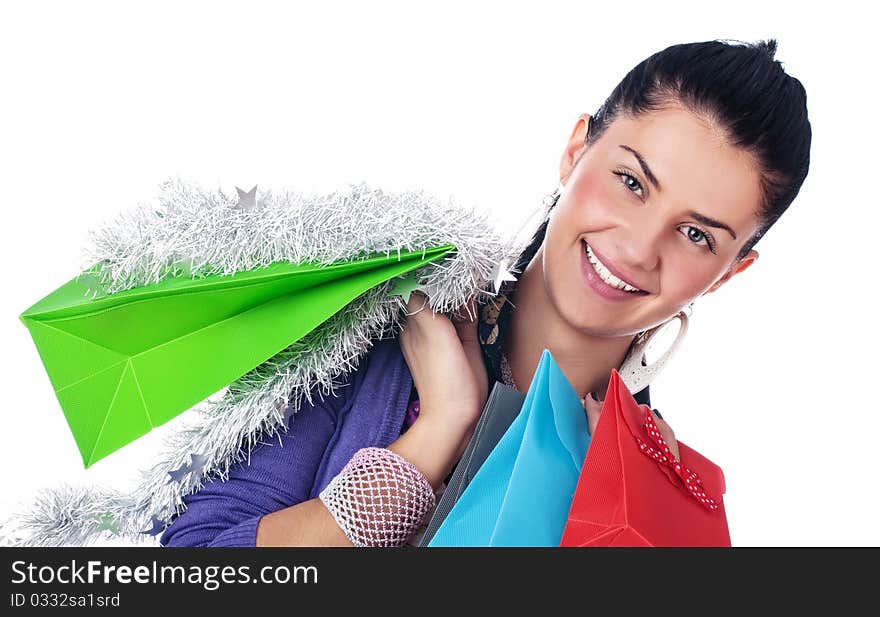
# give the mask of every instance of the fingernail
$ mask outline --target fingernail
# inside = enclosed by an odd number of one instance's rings
[[[656,409],[652,409],[652,410],[656,415],[658,418],[662,420],[663,418],[663,417],[660,412]]]

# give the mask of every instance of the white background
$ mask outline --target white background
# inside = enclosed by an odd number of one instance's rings
[[[737,2],[715,10],[705,3],[590,2],[466,3],[319,2],[293,8],[286,3],[153,2],[140,5],[82,1],[5,3],[0,11],[0,168],[4,198],[2,256],[6,271],[0,305],[3,459],[0,516],[29,504],[38,489],[65,483],[131,486],[185,414],[85,470],[32,340],[17,315],[78,273],[88,232],[121,211],[154,198],[161,180],[174,174],[234,194],[235,188],[322,190],[362,180],[391,189],[422,188],[494,212],[502,229],[516,229],[558,180],[559,158],[579,112],[593,112],[632,66],[670,44],[713,39],[779,39],[777,58],[805,85],[813,130],[812,167],[798,200],[756,248],[762,256],[752,268],[695,305],[690,337],[652,387],[652,400],[681,438],[724,468],[728,487],[725,499],[734,546],[880,545],[877,489],[876,314],[875,233],[878,225],[875,35],[855,3],[837,2],[820,10],[808,3]]]

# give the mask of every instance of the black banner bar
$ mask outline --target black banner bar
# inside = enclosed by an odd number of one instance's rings
[[[679,593],[739,596],[746,590],[751,597],[775,597],[789,589],[800,594],[835,589],[846,592],[845,599],[876,586],[868,582],[874,568],[855,568],[861,557],[874,557],[865,549],[556,549],[497,548],[491,549],[213,548],[205,549],[144,547],[14,548],[0,548],[3,571],[0,615],[12,615],[34,609],[87,609],[92,613],[100,611],[162,610],[176,615],[189,607],[230,611],[270,607],[306,607],[318,602],[330,609],[343,604],[392,606],[408,595],[421,604],[427,597],[446,606],[444,612],[458,612],[468,598],[480,598],[496,609],[506,604],[515,608],[519,599],[538,596],[550,602],[582,601],[598,592],[606,595],[619,588],[629,607],[658,593],[669,599]]]

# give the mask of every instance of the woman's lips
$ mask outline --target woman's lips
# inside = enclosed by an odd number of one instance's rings
[[[586,253],[586,244],[582,240],[582,246],[580,251],[582,268],[587,283],[596,293],[609,300],[625,300],[647,295],[646,291],[630,292],[615,288],[609,285],[602,280],[588,259]]]

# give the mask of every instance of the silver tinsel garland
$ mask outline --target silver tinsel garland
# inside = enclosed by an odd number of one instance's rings
[[[101,262],[101,290],[109,294],[152,283],[173,275],[229,275],[280,261],[329,263],[357,258],[372,252],[396,253],[453,244],[458,250],[448,258],[428,264],[417,272],[434,311],[446,313],[460,312],[477,294],[486,293],[501,261],[512,264],[522,248],[515,237],[504,241],[484,213],[457,204],[453,199],[443,202],[422,191],[387,192],[362,183],[322,196],[287,191],[280,195],[239,191],[237,202],[221,191],[209,192],[174,177],[163,183],[157,205],[144,205],[123,214],[90,236],[92,245],[86,248],[84,269]],[[158,544],[157,532],[186,507],[182,498],[199,490],[210,475],[226,481],[231,466],[249,458],[252,447],[285,429],[286,419],[314,396],[330,396],[370,349],[373,341],[403,324],[406,308],[401,297],[390,294],[391,280],[364,293],[309,334],[230,384],[218,400],[207,399],[188,412],[189,424],[166,440],[162,454],[151,468],[141,471],[138,487],[129,493],[108,488],[63,486],[42,490],[29,510],[15,515],[2,524],[3,544],[17,546],[85,545],[114,536],[133,543]]]

